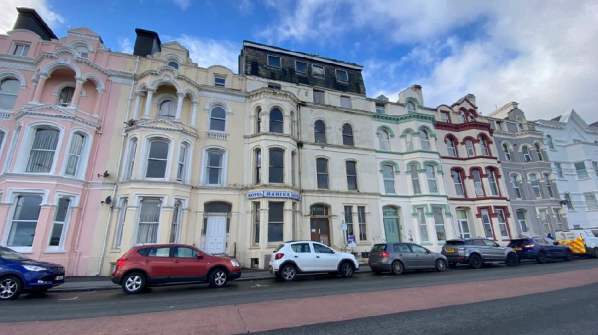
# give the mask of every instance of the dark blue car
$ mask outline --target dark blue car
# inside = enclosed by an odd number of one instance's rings
[[[554,259],[558,259],[570,261],[573,260],[573,254],[568,246],[559,244],[558,242],[551,242],[541,236],[532,238],[512,239],[508,246],[515,250],[520,260],[528,259],[535,260],[540,264],[544,264],[549,260]]]
[[[65,271],[64,267],[61,265],[33,260],[8,248],[0,246],[0,300],[9,300],[16,299],[22,292],[44,292],[50,288],[64,283]]]

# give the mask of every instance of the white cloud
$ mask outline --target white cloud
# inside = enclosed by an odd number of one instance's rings
[[[172,2],[183,10],[187,9],[191,4],[191,0],[171,0]]]
[[[339,40],[353,40],[356,32],[367,32],[382,43],[411,48],[409,54],[392,59],[371,59],[363,61],[366,66],[364,73],[369,95],[374,96],[383,93],[395,101],[397,92],[415,83],[423,85],[426,105],[433,106],[443,103],[451,103],[468,93],[475,93],[481,112],[486,114],[510,101],[517,101],[530,119],[551,117],[573,108],[591,122],[598,120],[598,95],[596,91],[598,82],[598,2],[587,0],[571,2],[559,0],[501,1],[483,1],[471,0],[411,2],[400,6],[394,0],[347,1],[301,0],[292,5],[276,7],[279,15],[278,19],[260,34],[271,43],[291,42],[312,43],[314,39],[329,45]]]
[[[50,27],[54,29],[61,25],[65,20],[61,15],[53,11],[51,7],[46,0],[0,0],[0,19],[0,33],[4,34],[12,29],[18,15],[16,7],[26,7],[35,9],[42,18]]]
[[[189,50],[191,59],[201,67],[208,67],[214,65],[221,65],[227,67],[236,73],[238,69],[238,56],[240,52],[240,47],[238,43],[234,43],[229,41],[217,40],[186,35],[182,35],[179,37],[171,39],[178,42],[179,42]]]
[[[119,51],[123,53],[132,54],[133,52],[133,47],[129,38],[118,38],[119,47]]]

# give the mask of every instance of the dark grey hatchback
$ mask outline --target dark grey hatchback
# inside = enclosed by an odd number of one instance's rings
[[[438,271],[442,271],[446,270],[448,262],[446,257],[442,254],[433,252],[419,245],[411,243],[386,243],[382,244],[375,244],[371,250],[368,264],[374,273],[379,273],[385,271],[389,271],[396,275],[400,274],[405,270],[412,270],[433,269]]]

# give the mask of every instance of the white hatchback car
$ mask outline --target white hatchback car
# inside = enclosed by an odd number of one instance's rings
[[[291,241],[281,244],[273,253],[270,262],[270,271],[274,273],[278,278],[284,281],[290,281],[294,279],[298,273],[327,273],[339,274],[343,277],[348,278],[353,276],[354,272],[359,270],[359,264],[354,255],[347,253],[337,251],[323,244],[312,241]]]

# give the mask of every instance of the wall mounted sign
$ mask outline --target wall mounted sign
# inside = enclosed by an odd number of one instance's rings
[[[293,192],[283,191],[258,191],[254,192],[250,192],[246,195],[248,199],[263,198],[288,198],[296,200],[301,200],[301,195],[297,193]]]

